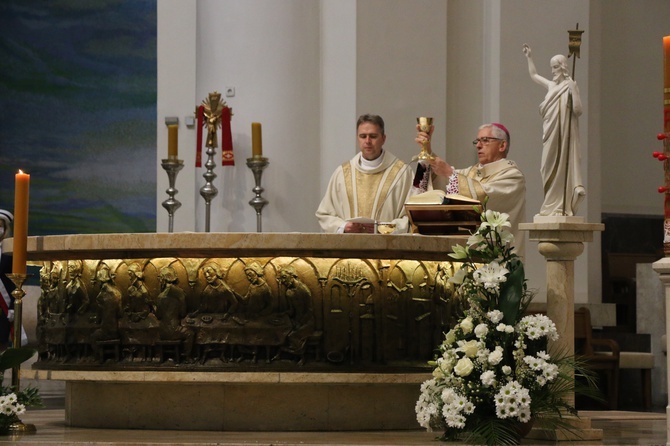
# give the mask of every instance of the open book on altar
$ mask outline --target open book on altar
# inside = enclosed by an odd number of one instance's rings
[[[466,196],[455,194],[448,194],[444,191],[436,189],[410,197],[405,204],[405,209],[412,227],[412,232],[428,235],[466,235],[475,231],[481,222],[479,213],[476,208],[481,205],[480,201]]]
[[[406,204],[420,204],[439,205],[446,204],[457,205],[461,204],[466,205],[479,205],[481,204],[479,200],[459,194],[448,194],[444,191],[439,189],[435,189],[412,196],[407,200]]]

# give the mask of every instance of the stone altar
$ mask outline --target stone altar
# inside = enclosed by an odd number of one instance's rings
[[[454,244],[466,244],[461,237],[437,237],[410,235],[222,233],[109,234],[29,237],[28,260],[42,266],[44,282],[38,308],[41,358],[33,365],[32,378],[66,380],[66,417],[71,426],[168,429],[189,427],[172,423],[174,405],[155,407],[169,393],[173,402],[189,400],[189,425],[196,429],[327,430],[415,428],[414,407],[420,384],[431,370],[425,366],[450,319],[451,291],[446,280],[458,267],[447,260]],[[179,320],[169,330],[161,326],[163,318],[157,309],[172,296]],[[226,408],[263,414],[263,423],[235,415]],[[261,290],[255,305],[249,304],[253,290]],[[135,408],[131,417],[124,408],[132,401]],[[265,398],[277,400],[261,410]],[[205,300],[209,286],[214,303]],[[2,247],[11,252],[11,238]],[[95,401],[96,410],[89,409],[87,401]],[[225,298],[238,305],[223,305]],[[255,282],[261,274],[264,286]],[[391,405],[399,411],[385,410]]]

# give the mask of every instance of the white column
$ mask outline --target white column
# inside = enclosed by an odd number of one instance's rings
[[[665,303],[666,313],[665,317],[666,325],[666,339],[670,339],[670,257],[664,257],[653,264],[653,269],[660,275],[660,279],[665,288]],[[670,402],[666,407],[666,445],[670,445]],[[668,372],[667,376],[668,388],[670,388],[670,354],[666,358],[668,366],[667,368]]]

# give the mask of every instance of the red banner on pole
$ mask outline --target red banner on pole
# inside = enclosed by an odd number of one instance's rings
[[[197,132],[196,162],[195,167],[202,167],[202,138],[203,124],[204,106],[200,105],[197,109]]]
[[[234,166],[235,164],[233,149],[231,125],[231,112],[229,107],[223,107],[221,120],[222,130],[222,138],[221,142],[222,150],[222,166]]]

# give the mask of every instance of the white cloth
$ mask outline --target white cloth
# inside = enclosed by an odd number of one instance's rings
[[[390,222],[396,224],[396,233],[407,233],[409,224],[405,212],[404,205],[410,194],[413,177],[410,167],[385,149],[377,160],[369,161],[363,159],[360,153],[337,168],[331,176],[326,192],[316,212],[316,216],[323,231],[329,233],[340,232],[348,219],[359,217],[371,218],[379,222]]]

